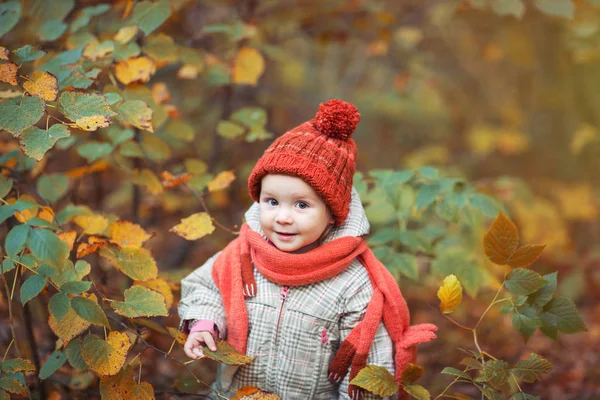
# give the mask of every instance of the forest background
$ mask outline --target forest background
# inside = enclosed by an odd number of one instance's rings
[[[600,399],[600,270],[598,176],[600,172],[600,1],[566,0],[375,1],[359,0],[135,1],[13,0],[0,3],[0,238],[2,261],[0,308],[0,398],[109,398],[106,385],[115,383],[125,391],[168,399],[206,390],[196,378],[208,382],[214,377],[215,363],[207,359],[187,365],[179,343],[177,308],[179,280],[234,238],[250,201],[245,183],[252,166],[273,138],[313,116],[320,103],[335,97],[355,103],[363,117],[354,136],[359,148],[356,183],[373,226],[369,242],[397,279],[411,310],[413,323],[432,322],[440,326],[439,339],[421,346],[417,363],[425,368],[418,382],[434,396],[461,398],[528,398],[521,391],[546,399]],[[516,246],[499,262],[484,249],[483,238],[500,210],[516,225],[522,243],[545,245],[524,269],[503,268]],[[454,275],[465,293],[450,309],[442,292],[442,314],[436,294],[448,275]],[[532,377],[518,370],[519,360],[531,360]],[[126,342],[125,352],[110,353]],[[429,398],[416,388],[416,398]]]

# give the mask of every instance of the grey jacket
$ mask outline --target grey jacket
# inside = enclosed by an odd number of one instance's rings
[[[358,260],[354,260],[349,267],[335,277],[317,283],[296,287],[285,287],[269,281],[254,268],[258,295],[245,300],[249,316],[249,334],[247,344],[247,355],[256,357],[252,363],[240,367],[221,365],[213,388],[228,397],[233,397],[237,389],[246,386],[256,386],[263,390],[276,393],[283,399],[350,399],[347,393],[349,373],[340,384],[327,380],[328,368],[340,344],[363,317],[373,291],[367,272]],[[199,320],[214,320],[222,339],[226,337],[226,320],[220,294],[211,277],[212,268],[218,253],[181,281],[181,298],[178,310],[183,331]],[[345,236],[363,236],[369,232],[369,224],[357,192],[353,189],[349,216],[342,225],[333,229],[323,241],[327,242]],[[383,324],[379,327],[366,364],[375,364],[386,368],[394,375],[393,344]],[[259,223],[259,209],[256,203],[244,214],[249,227],[264,236]],[[366,399],[379,398],[368,393]]]

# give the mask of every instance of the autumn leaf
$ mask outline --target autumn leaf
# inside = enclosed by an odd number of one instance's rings
[[[124,291],[125,301],[112,301],[110,305],[114,309],[116,313],[129,318],[159,316],[167,316],[168,312],[164,296],[160,293],[142,286],[135,285]]]
[[[374,365],[367,365],[365,368],[361,369],[350,383],[351,384],[362,388],[378,396],[384,397],[393,395],[399,391],[399,385],[395,382],[394,377],[386,368]]]
[[[247,84],[256,86],[259,79],[263,74],[265,66],[265,62],[261,53],[256,49],[248,47],[243,47],[238,52],[235,58],[232,73],[232,82],[239,84]]]
[[[78,316],[76,312],[70,307],[66,315],[58,321],[56,319],[52,313],[49,314],[48,323],[55,335],[60,338],[63,342],[67,343],[84,331],[91,325],[89,322]],[[95,300],[97,299],[95,295],[91,294],[88,298]]]
[[[72,251],[77,235],[77,232],[74,230],[70,231],[67,231],[58,233],[58,237],[69,246],[69,251]]]
[[[3,361],[0,365],[0,371],[3,371],[5,373],[9,373],[35,371],[36,369],[32,362],[26,359],[20,358],[16,358],[14,359],[10,359]]]
[[[164,190],[162,185],[160,181],[152,171],[148,169],[143,169],[141,170],[135,169],[132,175],[131,181],[134,184],[146,187],[152,194],[161,194]]]
[[[205,346],[202,350],[205,356],[209,358],[220,362],[229,365],[242,365],[247,364],[253,361],[256,357],[250,357],[242,354],[235,350],[228,342],[221,340],[216,341],[217,350],[213,352],[212,350]]]
[[[194,213],[190,216],[181,220],[181,223],[171,228],[169,231],[174,233],[188,240],[197,240],[213,232],[215,228],[209,215],[206,212]]]
[[[182,332],[175,328],[171,327],[167,327],[167,329],[169,333],[179,344],[183,346],[185,343],[187,339],[188,335]]]
[[[262,390],[257,387],[251,386],[246,386],[241,388],[236,391],[236,395],[230,400],[254,400],[252,399],[261,400],[280,400],[279,396],[275,394],[270,392],[266,392]]]
[[[505,265],[507,261],[517,248],[519,237],[517,229],[513,222],[506,218],[501,211],[491,226],[484,236],[484,249],[485,253],[492,262],[498,265]]]
[[[58,79],[53,75],[44,71],[36,71],[32,74],[31,78],[23,83],[23,88],[32,95],[37,96],[46,101],[53,101],[57,99],[58,93]]]
[[[229,187],[231,183],[235,180],[235,174],[231,171],[222,171],[212,180],[208,184],[208,191],[213,192],[225,189]]]
[[[127,247],[138,248],[142,246],[143,242],[144,242],[153,236],[145,232],[141,226],[128,221],[119,221],[111,223],[109,230],[111,237],[110,242],[118,245],[122,247]]]
[[[536,261],[546,246],[547,245],[524,245],[515,251],[510,257],[507,261],[508,265],[515,268],[520,267],[526,267],[530,265]]]
[[[100,393],[102,400],[153,400],[155,399],[153,387],[149,383],[145,382],[138,383],[134,377],[134,372],[133,368],[126,366],[114,376],[101,376],[99,385],[100,389]]]
[[[7,62],[0,65],[0,81],[7,83],[14,86],[18,85],[17,78],[18,65],[13,62]]]
[[[105,161],[97,161],[93,163],[93,164],[75,168],[68,171],[64,174],[73,178],[81,178],[85,176],[96,172],[100,172],[104,171],[108,169],[110,165]]]
[[[109,126],[112,120],[109,117],[101,115],[95,115],[91,116],[87,116],[79,118],[75,121],[77,127],[83,130],[88,131],[95,131],[99,128],[104,128]]]
[[[154,132],[152,122],[153,110],[144,101],[138,100],[128,100],[118,106],[117,110],[119,113],[119,119],[124,122],[138,128],[146,130],[150,132]]]
[[[462,287],[455,275],[451,274],[444,279],[443,284],[438,290],[437,295],[440,300],[440,310],[445,314],[453,312],[460,304],[462,300]]]
[[[188,173],[184,173],[176,176],[167,171],[163,171],[161,174],[162,182],[163,186],[168,189],[173,188],[186,183],[192,178],[192,175]]]
[[[155,65],[151,58],[144,56],[134,57],[118,62],[115,66],[115,75],[120,82],[127,85],[133,82],[148,82],[152,76],[156,71]]]
[[[73,218],[73,221],[83,229],[85,234],[94,235],[101,234],[105,232],[109,225],[109,221],[104,217],[100,215],[78,215]]]
[[[118,248],[111,246],[100,249],[100,255],[105,258],[116,268],[120,270],[130,278],[143,281],[151,280],[156,278],[158,273],[158,268],[154,259],[149,251],[143,248]]]
[[[180,79],[189,79],[187,80],[195,79],[197,78],[201,69],[193,65],[188,64],[184,64],[178,71],[177,76]]]
[[[160,293],[164,296],[167,308],[168,310],[172,306],[174,299],[173,293],[170,284],[162,278],[158,278],[145,281],[134,281],[134,284],[146,287]]]
[[[107,243],[104,239],[93,236],[88,236],[88,243],[80,243],[78,247],[76,256],[78,259],[95,252],[107,245]]]
[[[409,363],[404,371],[402,375],[402,380],[403,382],[412,383],[420,379],[424,372],[424,368],[421,366],[416,364],[410,363]]]
[[[163,82],[158,82],[153,85],[151,90],[153,99],[156,104],[163,104],[173,99],[167,85]]]
[[[8,57],[10,53],[8,49],[2,46],[0,46],[0,60],[9,60],[9,58]]]
[[[127,353],[131,345],[129,338],[125,333],[111,330],[106,341],[95,335],[91,334],[86,336],[84,340],[81,353],[85,362],[98,374],[106,376],[115,375],[120,371],[124,364],[126,359]]]
[[[115,41],[122,43],[127,43],[133,39],[136,35],[138,31],[138,27],[135,25],[131,25],[133,26],[128,26],[120,28],[113,38],[114,38]]]
[[[49,207],[45,206],[40,209],[38,213],[37,218],[39,218],[51,223],[54,221],[54,211]]]
[[[73,92],[66,91],[61,93],[58,99],[61,111],[66,117],[75,122],[80,129],[90,131],[94,131],[102,127],[107,127],[112,121],[111,117],[117,115],[110,107],[103,95],[91,93]]]

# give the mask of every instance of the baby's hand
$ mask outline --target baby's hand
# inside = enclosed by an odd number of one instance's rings
[[[184,351],[187,356],[192,359],[196,359],[204,356],[201,348],[203,344],[207,346],[211,351],[216,351],[216,346],[215,341],[211,333],[207,331],[198,331],[189,334],[184,347]]]

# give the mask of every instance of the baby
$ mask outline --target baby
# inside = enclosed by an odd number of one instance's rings
[[[416,344],[432,340],[437,328],[430,324],[409,326],[409,311],[394,278],[375,257],[362,237],[368,233],[369,224],[357,193],[352,184],[355,171],[356,145],[350,137],[361,117],[353,104],[332,99],[320,106],[315,117],[277,138],[255,165],[248,182],[250,194],[255,202],[247,212],[238,238],[182,280],[179,310],[182,330],[190,332],[183,350],[192,360],[202,356],[202,345],[215,350],[215,338],[225,339],[237,350],[256,359],[241,367],[221,365],[213,389],[230,398],[240,387],[253,386],[277,394],[283,399],[364,399],[377,397],[349,383],[368,363],[387,368],[400,384],[403,369],[416,358]]]

